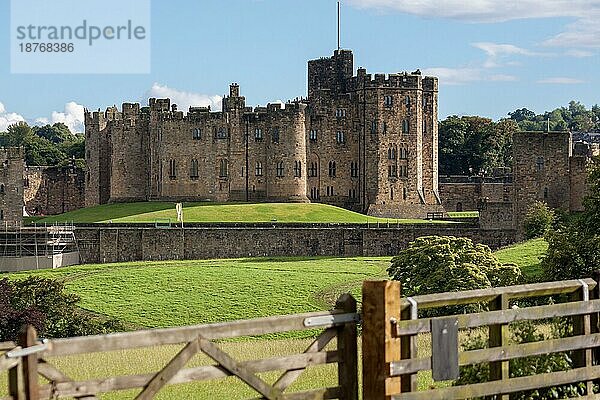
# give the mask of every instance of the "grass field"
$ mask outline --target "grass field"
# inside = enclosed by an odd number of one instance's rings
[[[32,273],[36,275],[66,280],[67,289],[81,295],[83,307],[94,312],[118,318],[134,327],[146,328],[196,324],[327,309],[331,307],[339,294],[349,291],[359,299],[362,280],[373,278],[384,278],[390,257],[363,258],[291,258],[156,262],[148,263],[143,262],[71,267]],[[181,348],[174,346],[160,347],[71,357],[52,360],[65,373],[75,379],[87,379],[127,374],[148,373],[160,369]],[[225,342],[218,344],[238,360],[265,358],[302,352],[312,341],[301,333],[287,337],[264,340]],[[160,393],[158,399],[182,398],[203,400],[224,399],[243,399],[257,395],[233,377],[227,379],[170,386]],[[539,273],[539,260],[548,246],[539,238],[495,252],[501,261],[515,263],[522,267],[527,275]],[[336,365],[311,367],[290,390],[294,391],[336,385]],[[419,357],[429,356],[430,339],[428,335],[419,335]],[[118,400],[133,398],[137,391],[124,391],[99,397],[103,399]],[[419,386],[424,389],[432,384],[430,374],[419,373]],[[187,366],[207,365],[211,363],[206,357],[197,356]],[[0,374],[0,397],[6,393],[6,374]],[[278,377],[277,373],[260,374],[267,382],[272,382]],[[31,273],[10,274],[18,279]]]
[[[537,277],[541,277],[543,271],[540,264],[541,258],[545,255],[548,248],[548,244],[544,239],[540,238],[524,242],[496,251],[495,253],[501,263],[513,263],[517,265],[521,268],[524,275],[530,279],[534,279]]]
[[[250,222],[309,223],[385,223],[389,222],[398,223],[452,223],[438,220],[433,221],[414,219],[403,219],[399,220],[371,217],[334,206],[315,203],[306,204],[300,203],[220,204],[201,202],[201,203],[184,203],[184,220],[189,223],[196,222],[202,223],[219,222]],[[37,224],[60,222],[98,223],[111,221],[117,223],[153,223],[157,220],[170,219],[174,224],[177,218],[174,203],[164,202],[139,202],[137,203],[123,203],[102,205],[78,210],[55,216],[51,216],[36,220]]]

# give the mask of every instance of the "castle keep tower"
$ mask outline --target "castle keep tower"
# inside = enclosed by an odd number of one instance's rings
[[[308,61],[308,99],[256,108],[247,107],[238,84],[231,84],[228,96],[223,99],[222,111],[212,112],[209,107],[191,107],[185,114],[167,99],[150,99],[147,107],[124,103],[121,111],[111,107],[104,112],[86,112],[87,159],[88,163],[86,205],[138,200],[194,200],[231,201],[323,202],[378,216],[425,218],[428,212],[443,212],[439,199],[437,185],[437,78],[422,77],[420,72],[372,76],[362,69],[354,76],[353,53],[348,50],[337,50],[332,57]]]
[[[24,161],[24,153],[22,148],[0,148],[0,226],[7,227],[16,227],[21,226],[23,215],[23,183]]]

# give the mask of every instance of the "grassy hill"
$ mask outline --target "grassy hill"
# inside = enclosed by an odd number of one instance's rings
[[[523,274],[529,278],[534,279],[542,274],[541,264],[540,266],[541,259],[546,253],[549,244],[543,239],[539,238],[516,244],[497,251],[495,253],[501,263],[513,263],[521,267]]]
[[[302,203],[261,203],[257,204],[235,203],[220,204],[205,202],[184,204],[184,222],[269,222],[292,223],[357,223],[376,222],[385,223],[389,222],[400,223],[449,223],[442,221],[430,221],[415,219],[404,219],[400,220],[371,217],[334,206],[315,203],[306,204]],[[138,202],[136,203],[123,203],[102,205],[78,210],[55,216],[51,216],[35,220],[38,224],[58,222],[97,223],[111,221],[117,223],[153,223],[157,220],[171,219],[172,223],[176,221],[175,203],[165,202]]]

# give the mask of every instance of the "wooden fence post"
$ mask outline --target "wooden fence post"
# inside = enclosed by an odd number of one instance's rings
[[[39,400],[38,370],[37,364],[38,362],[38,354],[36,353],[22,357],[22,366],[25,397],[26,400]],[[37,335],[35,328],[28,324],[20,333],[19,342],[20,346],[24,349],[36,345]]]
[[[498,325],[489,325],[489,347],[502,347],[508,345],[508,340],[509,334],[508,325],[504,324]],[[507,380],[510,378],[509,373],[509,361],[497,361],[490,363],[490,381],[501,380]],[[489,303],[489,307],[490,311],[501,310],[505,310],[509,308],[509,304],[508,297],[502,293]],[[509,396],[508,395],[492,396],[497,399],[508,400]]]
[[[18,364],[8,370],[8,391],[13,400],[24,400],[24,394],[22,382],[22,374],[21,370],[22,366],[21,360],[19,360]]]
[[[592,279],[596,282],[596,286],[593,291],[590,292],[590,299],[600,299],[600,270],[597,270],[592,273]],[[591,314],[591,333],[600,333],[600,317],[598,313]],[[597,347],[592,350],[593,365],[600,365],[600,347]]]
[[[341,389],[340,400],[358,400],[358,359],[357,336],[357,323],[347,323],[337,328],[338,354],[339,354],[338,369],[338,384]],[[347,313],[356,313],[357,309],[356,300],[349,294],[344,294],[336,301],[336,309],[340,309]]]
[[[573,317],[573,335],[590,335],[592,332],[592,315],[588,314]],[[573,352],[573,361],[574,367],[592,367],[593,349],[584,349]],[[587,285],[584,285],[582,280],[582,287],[574,293],[573,300],[578,301],[585,301],[594,299],[597,292],[588,290]],[[586,381],[586,389],[587,395],[592,396],[593,394],[593,381]]]
[[[363,379],[363,399],[376,400],[390,399],[390,395],[400,393],[401,385],[400,377],[390,378],[390,362],[400,360],[400,339],[396,337],[395,326],[391,319],[400,320],[401,301],[400,296],[400,283],[396,281],[364,281],[362,295],[362,314],[363,322],[362,341],[363,363],[362,373]]]

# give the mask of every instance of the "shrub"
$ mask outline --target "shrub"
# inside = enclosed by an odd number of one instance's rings
[[[504,286],[513,285],[521,281],[522,275],[519,267],[511,264],[501,265],[488,246],[480,244],[475,244],[467,238],[431,236],[419,238],[411,243],[395,257],[391,260],[391,264],[387,271],[390,277],[401,282],[403,296],[408,296],[486,288],[494,286]]]
[[[29,277],[23,280],[10,281],[5,278],[0,280],[0,341],[16,340],[21,327],[26,324],[32,324],[36,329],[40,337],[64,337],[106,333],[123,330],[123,327],[117,320],[93,317],[76,308],[80,299],[77,295],[65,293],[64,283],[55,280],[36,277]]]
[[[566,353],[550,353],[541,355],[509,360],[510,378],[521,377],[537,374],[568,370],[573,368],[572,357]],[[519,344],[547,340],[567,336],[565,330],[569,329],[562,319],[553,322],[553,332],[549,334],[540,333],[538,327],[530,321],[515,323],[510,326],[513,342]],[[585,385],[580,383],[539,389],[511,394],[510,399],[515,400],[562,399],[576,397],[585,394]],[[460,366],[460,378],[453,382],[454,386],[485,382],[489,381],[490,374],[489,363]],[[463,351],[475,350],[487,347],[488,343],[487,338],[478,330],[476,333],[471,332],[462,345]]]
[[[529,208],[523,224],[526,239],[530,239],[544,236],[552,227],[555,217],[554,211],[547,206],[544,202],[536,201]]]

